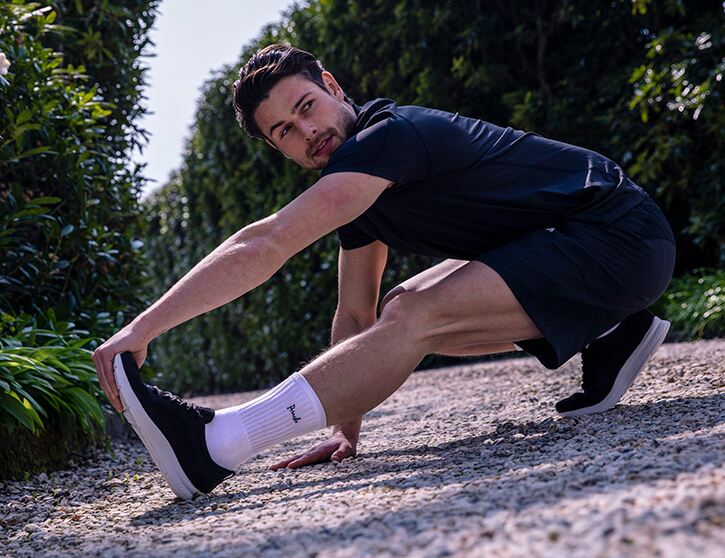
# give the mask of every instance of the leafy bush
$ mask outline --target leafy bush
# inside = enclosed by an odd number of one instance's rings
[[[132,125],[142,111],[129,103],[138,103],[143,80],[138,59],[145,42],[138,36],[149,27],[155,3],[125,2],[136,8],[109,8],[108,4],[77,1],[55,2],[55,8],[35,3],[0,3],[0,49],[12,63],[0,89],[0,308],[12,314],[40,314],[47,308],[54,308],[59,318],[71,320],[99,335],[110,335],[144,307],[144,255],[135,232],[140,216],[137,198],[143,182],[140,169],[127,165],[127,156],[141,134]],[[101,16],[104,36],[87,35]],[[88,61],[87,67],[80,62],[83,55]]]
[[[689,270],[701,266],[720,266],[725,264],[725,192],[722,185],[725,172],[725,130],[723,123],[725,115],[722,79],[725,72],[725,28],[722,24],[722,7],[712,4],[708,7],[670,2],[657,6],[649,0],[633,0],[633,8],[647,20],[650,11],[661,18],[657,29],[642,29],[648,40],[645,46],[645,58],[633,69],[629,80],[634,91],[627,108],[637,111],[641,120],[640,133],[633,137],[629,173],[637,181],[652,186],[679,238],[679,270]]]
[[[0,50],[12,64],[0,83],[0,355],[0,431],[22,427],[13,441],[21,444],[11,451],[40,447],[24,431],[74,437],[79,425],[86,431],[102,426],[104,397],[99,388],[89,351],[104,337],[112,334],[145,306],[145,261],[137,231],[140,216],[138,196],[144,181],[142,167],[127,164],[131,150],[144,144],[144,132],[136,124],[145,111],[142,102],[145,68],[139,61],[149,42],[147,35],[156,14],[158,0],[127,0],[115,3],[86,0],[49,0],[50,5],[20,1],[0,3]],[[79,445],[60,443],[56,462],[63,462],[62,452]]]
[[[0,424],[10,428],[22,426],[35,433],[44,428],[48,421],[59,422],[68,425],[74,420],[86,431],[103,426],[103,407],[100,402],[105,399],[100,390],[95,369],[90,358],[91,351],[83,347],[93,340],[87,336],[89,332],[74,328],[75,324],[57,320],[51,309],[47,317],[50,329],[39,328],[36,319],[26,314],[14,317],[6,313],[0,314]]]
[[[672,323],[673,337],[684,340],[694,340],[712,337],[725,336],[725,271],[702,268],[673,280],[665,293],[657,303],[653,309],[668,319]]]

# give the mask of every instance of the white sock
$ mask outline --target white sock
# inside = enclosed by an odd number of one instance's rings
[[[234,470],[254,455],[271,446],[326,426],[326,416],[318,397],[308,382],[300,373],[296,372],[284,381],[263,395],[245,404],[216,411],[214,419],[206,426],[206,440],[209,453],[213,461],[226,469]]]

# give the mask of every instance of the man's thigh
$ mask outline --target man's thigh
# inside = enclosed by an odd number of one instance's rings
[[[402,292],[414,292],[429,288],[436,284],[468,262],[464,260],[448,259],[405,280],[385,294],[380,303],[380,309],[382,311],[389,301]]]
[[[540,338],[541,334],[499,274],[482,262],[474,261],[447,260],[407,280],[390,292],[382,304],[390,304],[394,299],[398,301],[408,319],[415,320],[433,346],[434,352],[465,351],[472,347],[483,344],[514,342],[518,340]]]

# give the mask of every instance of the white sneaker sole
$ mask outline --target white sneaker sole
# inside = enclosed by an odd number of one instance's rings
[[[594,405],[566,412],[559,412],[560,416],[569,418],[599,413],[607,410],[616,405],[633,383],[645,364],[663,342],[670,327],[670,323],[655,316],[649,329],[638,347],[633,352],[624,364],[610,391],[602,401]]]
[[[124,415],[135,431],[149,452],[155,464],[159,468],[173,492],[180,498],[188,501],[201,493],[190,481],[184,472],[169,442],[145,411],[142,405],[136,396],[129,382],[123,367],[121,355],[117,354],[114,359],[114,374],[124,408]]]

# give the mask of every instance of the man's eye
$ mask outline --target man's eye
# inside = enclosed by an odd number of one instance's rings
[[[280,136],[281,138],[285,136],[290,128],[289,126],[285,127],[284,127],[280,133]]]
[[[303,108],[303,111],[307,111],[312,105],[313,104],[313,100],[308,100],[310,101],[306,102]]]

